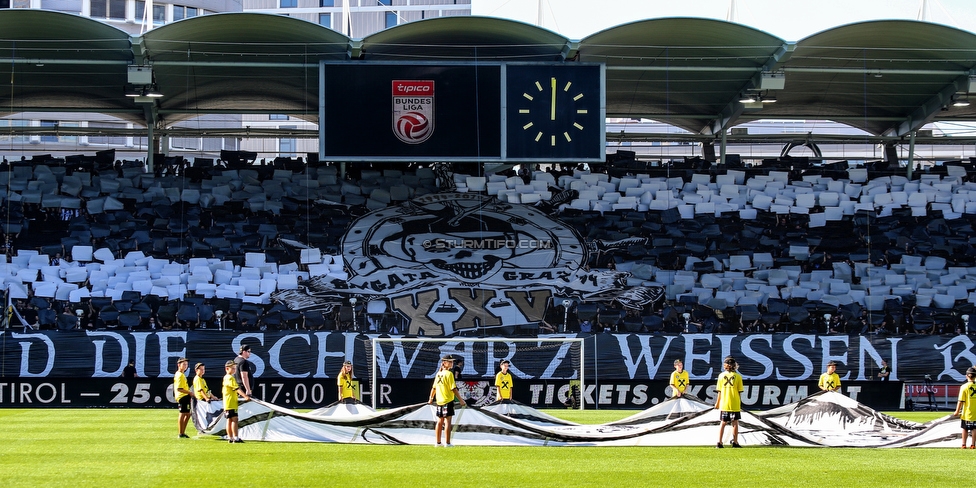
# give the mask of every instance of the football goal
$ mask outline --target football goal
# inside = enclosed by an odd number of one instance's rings
[[[565,404],[584,409],[585,374],[584,339],[573,337],[517,338],[421,338],[378,337],[372,339],[367,351],[369,361],[370,387],[373,392],[379,391],[379,386],[388,380],[421,379],[433,378],[440,366],[440,359],[450,354],[456,361],[455,367],[464,381],[475,378],[483,380],[493,380],[502,360],[511,361],[510,371],[516,382],[536,380],[544,381],[565,382],[559,398],[566,398]],[[375,392],[372,396],[372,406],[376,409],[378,396]]]

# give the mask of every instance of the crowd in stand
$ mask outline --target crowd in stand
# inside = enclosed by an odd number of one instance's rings
[[[972,212],[946,218],[940,210],[914,215],[906,206],[879,213],[865,210],[812,227],[810,215],[824,212],[825,206],[813,205],[803,213],[763,211],[748,219],[737,212],[683,215],[674,207],[654,209],[578,208],[544,202],[557,217],[575,227],[593,251],[588,267],[628,272],[639,281],[662,284],[669,291],[664,299],[634,311],[612,303],[574,302],[568,311],[559,303],[549,304],[540,332],[623,333],[705,333],[932,334],[968,334],[973,303],[958,296],[950,307],[915,302],[918,287],[937,287],[940,275],[923,269],[912,293],[887,294],[881,305],[867,306],[860,300],[825,300],[834,294],[765,295],[759,300],[715,300],[722,292],[741,291],[754,284],[773,285],[771,270],[789,270],[791,288],[819,276],[825,289],[838,283],[863,290],[886,283],[883,271],[897,270],[903,277],[909,256],[942,258],[941,277],[958,270],[954,284],[973,292],[967,270],[976,264]],[[30,248],[52,257],[51,265],[72,260],[71,247],[80,244],[109,249],[119,256],[132,250],[182,263],[192,258],[217,258],[241,265],[247,252],[264,252],[275,264],[298,263],[299,254],[287,241],[303,242],[335,255],[348,223],[371,209],[366,189],[391,184],[373,177],[385,168],[354,164],[343,176],[334,165],[311,165],[285,158],[270,163],[246,164],[216,160],[191,163],[178,158],[159,163],[145,186],[118,200],[122,208],[91,213],[87,201],[105,195],[85,180],[61,202],[25,198],[3,200],[4,244],[7,256]],[[30,296],[14,300],[17,320],[38,329],[202,330],[339,330],[399,332],[403,324],[373,321],[360,306],[350,320],[340,318],[338,309],[323,311],[291,311],[281,303],[256,304],[234,299],[204,298],[191,292],[172,300],[134,292],[117,300],[93,297],[81,303]],[[50,167],[59,184],[77,172],[131,177],[146,172],[140,161],[72,167],[67,161],[26,161],[10,164],[5,159],[0,172],[15,173],[42,164]],[[168,197],[167,188],[181,188],[217,177],[227,168],[251,172],[249,183],[228,189],[234,193],[216,203]],[[696,175],[723,172],[694,165],[659,168],[668,179],[680,178],[673,194],[694,195]],[[417,176],[410,180],[412,196],[442,189],[433,172],[411,167]],[[564,179],[579,174],[578,168],[549,167],[554,192],[568,192]],[[637,171],[653,175],[653,168],[627,168],[624,164],[597,169],[611,178],[632,177]],[[502,174],[529,183],[542,169]],[[290,175],[314,174],[316,185],[306,185]],[[276,196],[272,205],[250,198],[260,192]],[[683,287],[674,279],[682,273],[693,276],[693,284]],[[363,186],[364,192],[347,194],[342,189],[350,182]],[[803,181],[807,173],[792,169],[788,181]],[[834,168],[820,168],[820,177],[845,176],[829,174]],[[746,265],[736,267],[736,257],[749,256]],[[755,174],[768,174],[770,169],[754,168]],[[797,242],[807,251],[794,252]],[[322,199],[343,205],[321,204]],[[969,186],[968,176],[958,183]]]
[[[169,300],[149,299],[132,302],[128,300],[106,300],[92,299],[73,304],[67,302],[34,297],[30,299],[12,299],[14,321],[10,324],[24,323],[25,327],[34,330],[119,330],[138,331],[203,330],[247,332],[285,330],[312,331],[333,330],[353,331],[360,329],[352,324],[337,324],[321,312],[306,311],[292,312],[277,306],[242,306],[239,302],[235,305],[219,299],[214,300],[191,297],[179,300]],[[229,308],[226,312],[214,306]],[[363,323],[368,328],[368,319],[364,318]],[[119,307],[127,310],[119,313]]]
[[[773,303],[755,306],[736,307],[728,310],[718,310],[686,300],[647,306],[641,310],[634,310],[612,305],[594,307],[594,312],[580,313],[577,307],[584,308],[586,303],[571,305],[568,315],[561,304],[551,306],[542,327],[543,332],[612,333],[653,333],[676,334],[687,333],[756,334],[795,333],[829,335],[877,335],[881,336],[912,334],[968,334],[972,325],[968,306],[952,311],[919,310],[912,304],[906,310],[898,300],[891,300],[884,311],[873,312],[855,303],[839,307],[820,304],[810,304],[806,299],[795,301],[791,307],[787,301],[773,299]],[[916,328],[916,320],[925,322]]]

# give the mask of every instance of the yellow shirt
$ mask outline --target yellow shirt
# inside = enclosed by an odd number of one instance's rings
[[[337,378],[337,384],[340,389],[340,400],[348,398],[356,398],[355,389],[356,391],[356,385],[353,379],[352,375],[347,375],[342,371]]]
[[[835,373],[826,373],[826,372],[821,375],[818,383],[818,387],[822,389],[833,390],[839,390],[841,383],[839,376]]]
[[[682,370],[680,373],[677,371],[672,372],[670,379],[670,386],[674,387],[677,391],[683,393],[689,384],[689,375],[687,370]]]
[[[964,405],[960,413],[960,419],[964,421],[976,421],[976,383],[968,382],[960,387],[958,401]]]
[[[238,390],[240,387],[233,375],[224,375],[222,386],[222,395],[224,403],[224,410],[237,410],[238,406]]]
[[[210,391],[207,384],[206,380],[201,376],[195,376],[193,382],[193,389],[196,399],[203,401],[208,401],[210,398]]]
[[[436,396],[435,400],[437,405],[445,405],[454,401],[455,397],[453,391],[456,387],[453,372],[448,369],[442,369],[437,374],[435,378],[434,385]]]
[[[498,390],[499,398],[504,399],[511,399],[512,397],[513,380],[511,374],[499,372],[496,375],[494,384]]]
[[[725,371],[718,377],[717,388],[720,394],[719,401],[719,410],[727,412],[739,412],[741,409],[741,398],[740,393],[744,388],[741,375],[733,371]]]
[[[189,390],[187,379],[184,373],[177,371],[174,376],[174,396],[177,401],[188,395],[180,391],[180,389]]]

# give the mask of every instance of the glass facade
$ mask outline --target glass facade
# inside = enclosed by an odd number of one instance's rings
[[[125,20],[126,16],[126,0],[93,0],[90,6],[90,14],[92,18],[100,18],[116,20]]]
[[[58,121],[50,120],[40,120],[40,127],[49,128],[56,128],[59,126]],[[41,142],[58,142],[58,135],[42,135],[40,138]]]
[[[166,6],[163,4],[158,4],[154,2],[153,7],[153,24],[160,25],[165,22],[165,14]],[[134,18],[136,22],[142,22],[145,17],[145,1],[141,0],[137,0],[135,3],[135,14]]]
[[[81,14],[83,7],[83,0],[41,0],[41,8],[47,10],[53,10],[70,13]]]
[[[0,119],[0,141],[11,143],[25,143],[29,140],[27,136],[19,135],[12,135],[9,131],[4,130],[13,127],[24,127],[28,125],[28,121],[21,119]]]
[[[88,141],[91,145],[125,146],[126,141],[126,137],[122,136],[89,136]],[[127,127],[127,124],[123,123],[109,122],[90,122],[88,127],[93,128],[102,128],[123,129]]]

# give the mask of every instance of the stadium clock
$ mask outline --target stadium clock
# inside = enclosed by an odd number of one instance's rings
[[[602,101],[602,74],[600,65],[509,65],[507,80],[507,130],[508,158],[513,159],[567,159],[580,160],[604,158],[603,150],[604,128]]]

